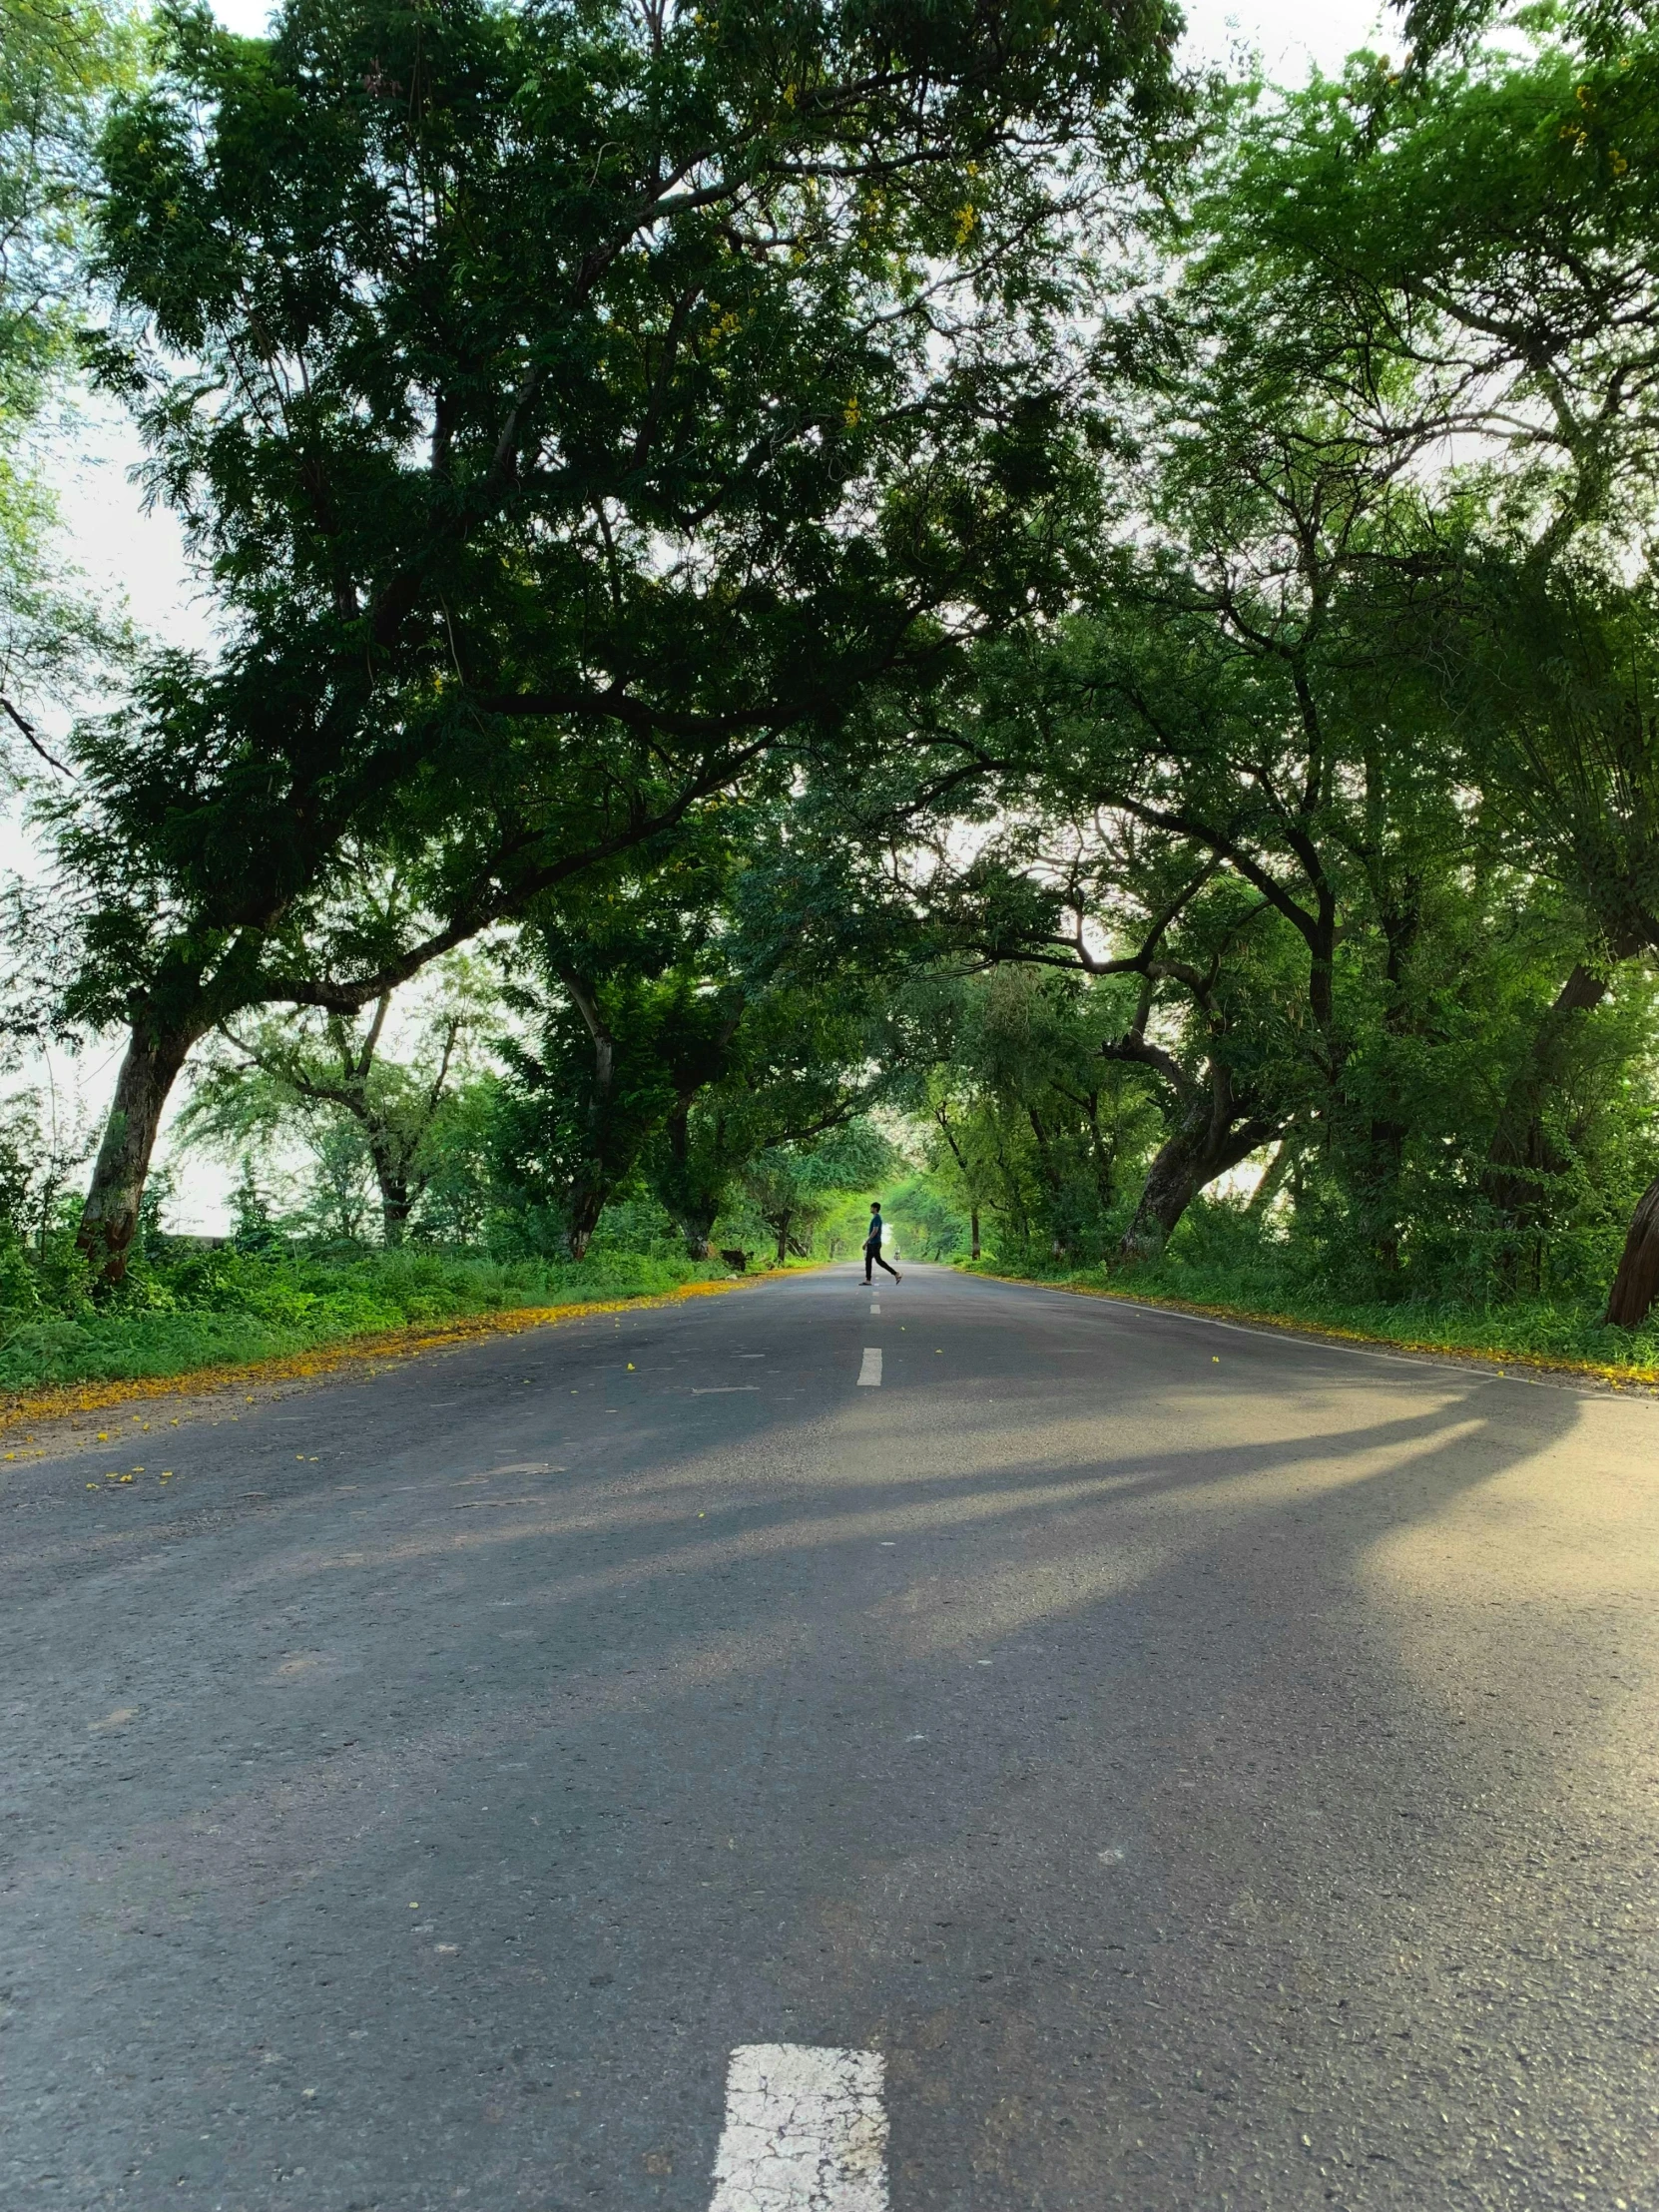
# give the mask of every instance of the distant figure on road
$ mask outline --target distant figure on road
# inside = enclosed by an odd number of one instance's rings
[[[884,1228],[879,1202],[872,1202],[870,1219],[863,1248],[866,1284],[872,1283],[871,1264],[879,1266],[896,1281],[901,1281],[901,1274],[881,1258],[881,1248]]]

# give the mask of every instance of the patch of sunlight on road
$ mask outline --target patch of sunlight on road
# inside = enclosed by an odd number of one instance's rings
[[[1585,1398],[1568,1430],[1491,1468],[1449,1466],[1444,1499],[1374,1541],[1362,1562],[1362,1584],[1374,1619],[1391,1634],[1396,1663],[1421,1695],[1445,1709],[1456,1727],[1491,1725],[1528,1738],[1537,1755],[1571,1770],[1590,1764],[1617,1795],[1628,1795],[1650,1769],[1651,1720],[1659,1657],[1659,1411]]]
[[[1371,1554],[1372,1570],[1392,1586],[1428,1594],[1482,1588],[1537,1600],[1572,1601],[1651,1590],[1659,1547],[1659,1416],[1647,1415],[1643,1433],[1626,1439],[1597,1433],[1593,1419],[1561,1439],[1452,1495],[1439,1510],[1382,1538]]]
[[[1319,1458],[1293,1456],[1253,1473],[1228,1473],[1210,1481],[1188,1481],[1159,1501],[1182,1510],[1207,1511],[1277,1504],[1400,1474],[1484,1433],[1488,1424],[1481,1418],[1471,1418],[1448,1424],[1415,1441],[1397,1437],[1372,1444],[1346,1445],[1341,1431],[1279,1441],[1300,1446],[1314,1441],[1325,1447]]]

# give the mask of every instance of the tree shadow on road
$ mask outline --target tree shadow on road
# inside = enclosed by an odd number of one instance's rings
[[[391,1531],[316,1525],[302,1487],[262,1543],[211,1538],[174,1640],[223,1654],[239,1615],[315,1649],[222,1681],[219,1737],[284,1747],[203,1808],[200,1763],[154,1761],[138,1818],[95,1792],[79,1839],[20,1868],[54,1971],[111,1959],[138,1927],[165,1938],[181,2003],[227,1940],[248,1952],[248,1993],[217,2000],[237,2046],[401,2019],[419,2094],[444,2107],[447,2059],[471,2019],[495,2070],[532,2085],[494,2119],[485,2082],[432,2154],[429,2192],[561,2172],[552,2202],[705,2204],[714,2070],[739,2040],[880,2041],[910,2099],[894,2157],[912,2161],[908,2206],[1260,2204],[1252,2158],[1284,2202],[1409,2202],[1447,2169],[1430,2117],[1451,2092],[1492,2116],[1513,2087],[1512,2036],[1488,1992],[1504,1958],[1583,1904],[1572,1826],[1588,1819],[1584,1723],[1624,1601],[1597,1562],[1552,1587],[1536,1552],[1562,1546],[1558,1464],[1595,1404],[1577,1392],[1269,1344],[1214,1381],[1166,1366],[1108,1315],[1113,1367],[1022,1402],[1013,1457],[1008,1409],[934,1389],[923,1411],[758,1404],[747,1434],[696,1447],[680,1398],[645,1404],[597,1472],[578,1466],[488,1506],[429,1480]],[[1608,2050],[1633,2024],[1611,2001],[1599,2023],[1580,2009],[1548,2096],[1593,2105],[1608,2142],[1629,2131]],[[670,2083],[703,2084],[669,2175],[656,2168]],[[487,1345],[446,1362],[446,1382],[500,1380],[524,1353]],[[1280,2155],[1306,2134],[1319,2113],[1319,2182],[1288,2195]],[[117,1823],[124,1857],[91,1917],[73,1891],[109,1854]],[[605,2115],[615,2162],[577,2183],[596,2111]],[[327,1995],[276,1970],[328,1950]],[[1604,1850],[1628,1849],[1622,1808],[1597,1813]],[[1532,1982],[1534,2042],[1562,1967]],[[350,2063],[374,2079],[391,2060],[352,2045]]]

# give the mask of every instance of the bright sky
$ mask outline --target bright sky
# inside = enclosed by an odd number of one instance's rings
[[[1207,55],[1223,56],[1237,35],[1261,50],[1272,75],[1286,81],[1305,74],[1309,58],[1325,69],[1334,70],[1348,53],[1371,41],[1382,8],[1354,0],[1183,0],[1191,46]],[[264,28],[271,11],[267,0],[216,0],[216,12],[225,24],[247,35],[258,35]]]
[[[188,576],[179,529],[167,512],[146,512],[131,474],[140,452],[131,428],[111,409],[85,419],[78,453],[62,460],[58,489],[69,555],[94,587],[114,599],[124,596],[135,619],[146,631],[183,646],[206,642],[207,610]],[[1270,75],[1284,82],[1302,81],[1313,67],[1334,72],[1356,47],[1399,43],[1398,18],[1376,0],[1186,0],[1191,57],[1219,62],[1240,45],[1260,50]],[[55,1054],[52,1069],[60,1095],[79,1096],[83,1113],[99,1118],[113,1082],[119,1044],[112,1038],[71,1062]],[[225,1176],[193,1161],[169,1223],[179,1230],[217,1231],[224,1227]],[[250,35],[263,31],[271,12],[269,0],[216,0],[216,12],[229,27]],[[14,824],[0,823],[0,863],[27,866],[30,855]]]

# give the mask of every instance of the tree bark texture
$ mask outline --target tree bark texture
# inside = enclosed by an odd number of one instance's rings
[[[1644,1324],[1659,1293],[1659,1177],[1645,1191],[1635,1210],[1604,1318],[1607,1324],[1632,1330]]]
[[[160,1028],[141,1021],[133,1027],[85,1202],[77,1242],[99,1285],[112,1288],[124,1279],[139,1221],[141,1202],[162,1115],[169,1095],[200,1032],[193,1028]]]

